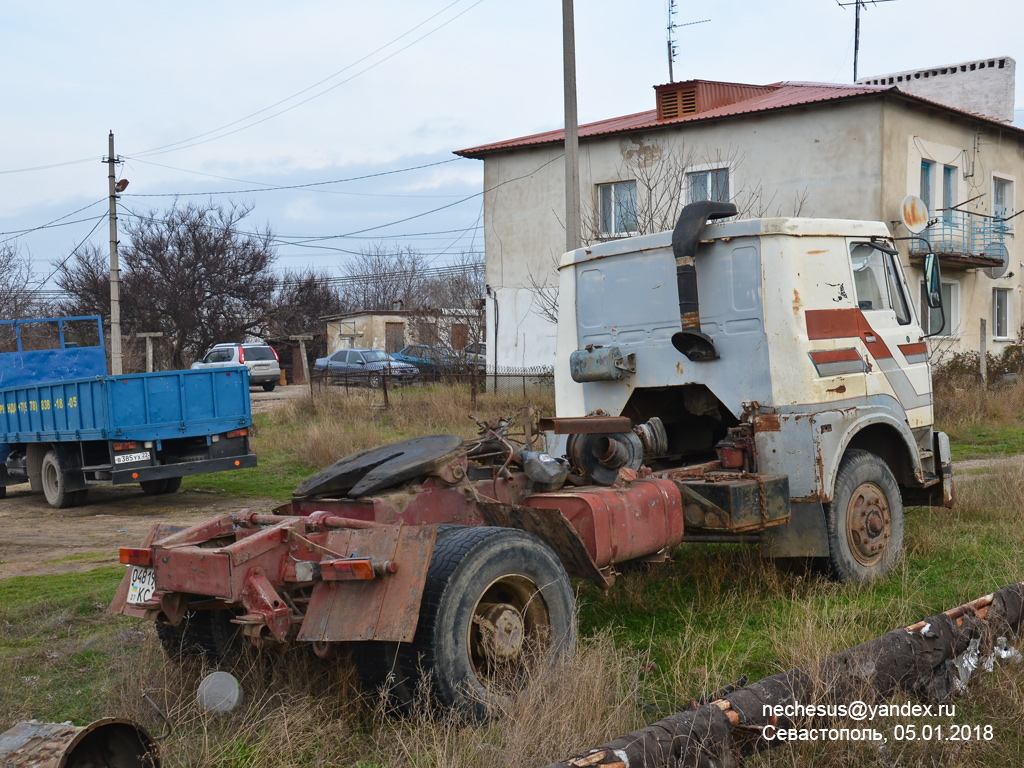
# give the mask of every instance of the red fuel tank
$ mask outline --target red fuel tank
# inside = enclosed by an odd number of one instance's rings
[[[679,544],[684,532],[681,494],[673,481],[655,477],[635,481],[622,488],[589,487],[576,490],[535,494],[524,500],[523,506],[559,510],[579,533],[598,567],[642,557]]]

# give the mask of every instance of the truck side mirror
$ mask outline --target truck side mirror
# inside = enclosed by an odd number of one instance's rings
[[[934,252],[928,252],[924,259],[925,300],[930,310],[939,310],[941,319],[936,331],[924,334],[924,339],[941,333],[946,324],[945,310],[943,305],[939,261]],[[929,324],[934,327],[929,319]]]
[[[924,259],[924,275],[927,299],[927,303],[930,309],[939,309],[942,305],[941,283],[939,261],[934,253],[927,253]]]

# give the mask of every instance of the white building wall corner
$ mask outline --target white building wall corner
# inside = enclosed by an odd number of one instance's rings
[[[894,85],[902,91],[1001,122],[1012,123],[1014,116],[1015,60],[1007,55],[941,66],[862,78],[856,81],[861,84],[878,85]]]

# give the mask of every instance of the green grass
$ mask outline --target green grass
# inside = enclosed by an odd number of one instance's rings
[[[1008,456],[1024,454],[1024,424],[1018,423],[996,425],[992,424],[979,424],[965,425],[950,431],[951,448],[954,460]]]

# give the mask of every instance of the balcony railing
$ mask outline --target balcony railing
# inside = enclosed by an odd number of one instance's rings
[[[944,266],[966,268],[996,267],[1002,264],[1006,254],[1005,236],[1013,231],[1012,220],[989,215],[953,209],[939,212],[941,217],[920,235],[926,239]],[[924,240],[911,240],[911,256],[922,256],[929,250]],[[1006,216],[1012,216],[1012,211],[1007,211]]]

